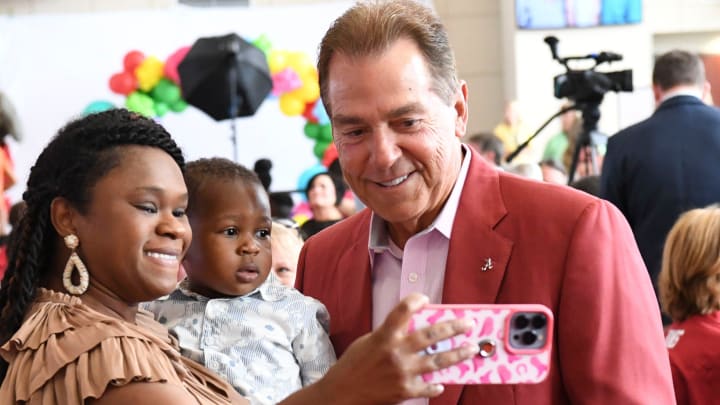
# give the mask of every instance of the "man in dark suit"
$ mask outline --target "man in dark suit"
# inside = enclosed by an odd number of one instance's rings
[[[467,84],[457,79],[453,54],[443,25],[432,11],[414,1],[358,2],[332,25],[321,44],[318,65],[322,99],[332,121],[334,138],[345,180],[369,208],[307,239],[300,257],[296,287],[326,304],[331,316],[330,336],[338,355],[342,356],[349,344],[380,325],[391,307],[408,293],[423,293],[434,303],[537,303],[547,305],[555,315],[549,376],[543,383],[520,385],[449,385],[434,399],[416,398],[403,404],[515,404],[519,405],[606,404],[674,404],[670,368],[663,340],[659,311],[646,271],[625,218],[609,203],[566,187],[535,182],[496,170],[460,141],[467,129]]]
[[[667,233],[683,211],[720,202],[720,110],[705,104],[702,99],[709,93],[709,85],[706,81],[703,63],[697,55],[685,51],[675,50],[662,55],[656,60],[653,73],[653,87],[657,108],[651,117],[610,137],[602,169],[601,195],[616,205],[623,213],[630,224],[644,261],[655,286],[661,266],[662,250]]]

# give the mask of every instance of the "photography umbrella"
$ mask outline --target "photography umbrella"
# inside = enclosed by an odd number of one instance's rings
[[[259,49],[236,34],[232,33],[224,36],[202,38],[198,39],[178,66],[178,71],[184,99],[191,105],[203,111],[217,121],[231,119],[231,138],[233,145],[233,157],[237,159],[235,118],[253,115],[270,92],[273,86],[265,54]]]

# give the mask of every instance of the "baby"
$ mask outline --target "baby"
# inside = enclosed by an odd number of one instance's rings
[[[304,242],[300,234],[299,226],[291,219],[278,218],[273,220],[272,225],[272,263],[273,261],[272,270],[281,282],[289,287],[293,287],[295,282],[297,265],[300,253]]]
[[[193,232],[193,241],[183,262],[187,276],[170,295],[144,306],[177,337],[183,355],[201,363],[225,378],[254,404],[274,404],[300,388],[320,379],[336,359],[328,334],[329,315],[325,307],[317,300],[304,296],[296,290],[283,285],[272,272],[271,233],[272,225],[268,196],[254,172],[225,159],[199,159],[187,165],[185,176],[189,194],[188,218]]]

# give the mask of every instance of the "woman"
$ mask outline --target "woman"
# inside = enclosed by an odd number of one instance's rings
[[[181,357],[166,330],[137,308],[138,303],[164,296],[174,289],[179,264],[190,243],[191,233],[186,216],[187,192],[183,179],[184,158],[168,133],[155,122],[124,110],[112,110],[76,120],[65,126],[43,151],[31,171],[24,197],[27,208],[9,248],[9,266],[0,290],[0,353],[5,361],[0,363],[0,404],[28,403],[57,404],[77,403],[119,404],[131,401],[136,404],[186,404],[247,403],[228,384],[199,365]],[[349,403],[393,403],[410,397],[439,395],[443,387],[425,383],[417,376],[474,355],[475,348],[422,357],[416,353],[431,344],[468,329],[468,324],[447,323],[412,334],[405,333],[411,314],[427,302],[420,296],[410,296],[399,305],[378,330],[358,340],[322,380],[284,400],[281,404],[315,404],[343,398]]]
[[[309,180],[306,192],[309,204],[313,217],[302,224],[301,229],[305,239],[338,222],[343,219],[343,215],[339,208],[340,203],[342,202],[345,190],[342,180],[330,175],[328,172],[322,172],[315,175]]]
[[[662,266],[659,276],[660,301],[664,311],[672,318],[673,322],[667,329],[666,339],[673,378],[673,384],[678,405],[720,403],[720,393],[717,389],[717,383],[720,379],[720,348],[717,343],[720,337],[720,206],[714,206],[691,210],[681,215],[668,234],[664,248]]]

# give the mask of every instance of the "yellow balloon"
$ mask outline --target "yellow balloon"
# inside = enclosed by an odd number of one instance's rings
[[[143,60],[143,61],[135,70],[135,75],[137,79],[139,88],[148,93],[160,80],[164,74],[164,62],[153,56],[149,56]]]
[[[272,74],[278,73],[286,68],[288,64],[287,57],[287,52],[280,50],[271,50],[267,58],[269,69]]]
[[[280,110],[286,115],[291,116],[296,116],[302,114],[305,108],[305,103],[300,99],[292,94],[295,92],[290,92],[284,94],[280,96],[279,103]]]
[[[288,52],[287,60],[287,64],[295,70],[300,77],[304,76],[315,69],[315,67],[312,61],[308,55],[302,52],[297,51],[295,52]]]
[[[289,93],[303,101],[304,103],[308,103],[312,101],[317,100],[320,95],[320,91],[318,82],[313,81],[307,81],[303,83],[303,86]]]

